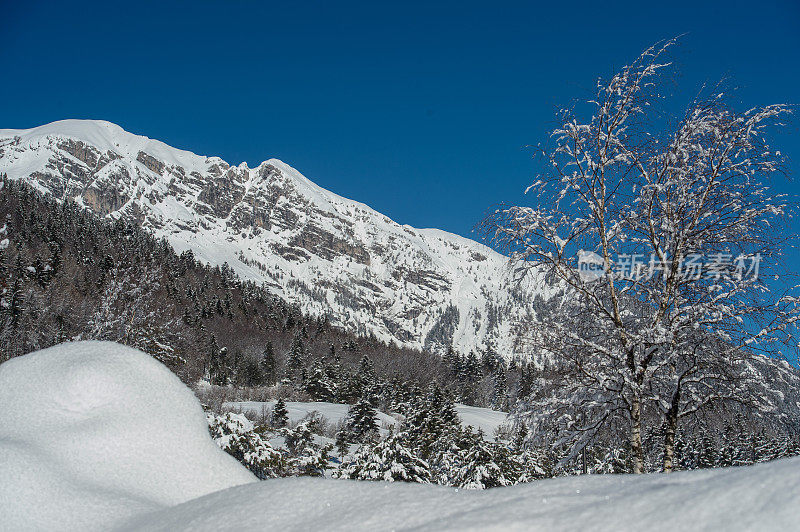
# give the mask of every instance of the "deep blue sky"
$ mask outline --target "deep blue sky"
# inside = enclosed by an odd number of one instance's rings
[[[143,2],[61,3],[0,1],[0,128],[25,128],[64,118],[98,118],[194,152],[253,165],[269,157],[279,157],[331,191],[366,203],[399,222],[421,227],[437,227],[467,236],[489,206],[500,201],[518,202],[535,169],[525,145],[542,141],[552,124],[554,106],[588,94],[597,75],[608,75],[654,41],[684,33],[678,55],[686,87],[731,74],[736,79],[743,104],[800,103],[800,4],[797,0],[746,2],[583,2],[385,3],[231,2],[151,3]],[[793,173],[800,171],[800,137],[796,121],[781,143],[783,151],[794,156]]]

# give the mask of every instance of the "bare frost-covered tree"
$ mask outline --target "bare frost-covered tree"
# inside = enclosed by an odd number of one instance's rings
[[[540,150],[546,167],[527,191],[532,206],[503,207],[485,220],[485,228],[495,243],[504,247],[525,271],[544,271],[568,297],[558,312],[538,315],[547,321],[526,327],[526,337],[553,366],[556,380],[541,384],[536,403],[525,410],[529,425],[558,429],[559,441],[577,450],[605,426],[626,426],[635,473],[644,472],[643,425],[646,411],[665,426],[663,469],[671,470],[675,434],[679,420],[716,401],[738,401],[768,411],[772,406],[769,386],[757,386],[750,359],[761,354],[782,355],[798,346],[791,330],[799,313],[793,282],[779,261],[790,240],[787,224],[794,206],[789,198],[772,192],[770,181],[785,170],[784,157],[769,144],[769,132],[791,112],[784,104],[741,110],[733,109],[725,89],[704,90],[680,113],[669,113],[672,103],[661,94],[671,65],[665,58],[674,40],[650,48],[609,80],[599,82],[593,100],[561,111],[560,126],[551,134],[551,142]]]

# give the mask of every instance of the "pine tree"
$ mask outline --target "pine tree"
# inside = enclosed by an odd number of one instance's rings
[[[704,434],[700,439],[699,451],[698,455],[697,464],[697,468],[714,468],[717,462],[717,452],[715,448],[714,443],[710,436]]]
[[[553,477],[553,461],[545,451],[537,449],[526,449],[510,458],[516,460],[519,464],[520,470],[517,482],[521,483]],[[614,473],[623,472],[615,470],[618,466],[618,462],[612,462],[612,468]]]
[[[481,364],[474,352],[470,352],[468,356],[463,360],[459,371],[458,380],[461,384],[459,391],[459,400],[465,404],[474,406],[477,402],[478,397],[476,383],[480,380],[481,370]]]
[[[276,378],[276,362],[273,345],[271,341],[268,341],[266,346],[261,356],[260,362],[260,367],[263,377],[263,384],[270,385],[274,383]]]
[[[370,358],[365,354],[364,354],[360,360],[359,364],[358,373],[363,376],[372,378],[374,375],[374,367],[372,362]]]
[[[731,427],[726,427],[726,429],[722,432],[720,440],[719,449],[717,454],[716,467],[729,467],[733,465],[737,458],[736,449],[736,441]]]
[[[335,396],[334,386],[325,372],[320,363],[315,363],[311,370],[306,376],[303,383],[303,390],[311,396],[316,401],[322,401],[326,402],[333,401]]]
[[[218,353],[217,371],[216,376],[213,380],[214,384],[223,385],[227,385],[231,383],[232,379],[232,372],[231,361],[229,357],[228,347],[221,347]]]
[[[444,367],[447,371],[450,378],[456,378],[459,373],[459,358],[455,351],[451,343],[448,347],[445,353],[442,358],[442,362]]]
[[[391,412],[401,412],[406,406],[408,392],[404,383],[396,371],[395,371],[389,381],[381,398],[385,408]]]
[[[517,396],[518,399],[525,398],[531,394],[533,377],[531,368],[527,362],[522,362],[520,365],[519,379],[518,383]]]
[[[481,358],[481,365],[483,373],[488,375],[494,374],[500,367],[504,365],[498,354],[494,351],[493,347],[490,344],[486,349],[482,351]]]
[[[401,432],[396,434],[391,434],[381,442],[362,445],[353,455],[344,460],[338,470],[333,473],[336,478],[366,480],[380,480],[390,482],[396,481],[426,483],[431,482],[430,466],[427,462],[415,454],[408,433]]]
[[[288,411],[284,402],[283,398],[278,398],[272,412],[272,426],[276,428],[281,428],[285,427],[288,423]]]
[[[781,452],[779,444],[776,438],[768,435],[762,431],[757,437],[754,452],[756,458],[756,462],[767,462],[772,460],[781,456]]]
[[[455,469],[450,480],[452,486],[468,489],[485,489],[502,486],[507,486],[516,483],[522,472],[521,464],[511,456],[507,448],[501,444],[484,441],[482,431],[476,433],[466,433],[465,438],[468,444],[461,453],[460,464]]]
[[[404,430],[408,432],[420,454],[426,461],[431,456],[434,446],[452,428],[458,426],[458,418],[452,400],[446,400],[440,388],[433,382],[424,395],[418,398],[409,405],[403,425]]]
[[[356,373],[343,379],[340,385],[337,389],[337,395],[338,401],[349,404],[357,402],[359,398],[365,395],[365,391],[363,388],[363,381]]]
[[[789,457],[794,456],[800,455],[800,435],[794,434],[789,436],[789,439],[785,455]]]
[[[766,462],[772,459],[773,455],[773,451],[771,439],[767,436],[765,432],[761,431],[753,437],[753,441],[752,446],[753,450],[754,462],[759,463]]]
[[[301,375],[306,363],[306,352],[302,334],[298,333],[294,338],[287,357],[286,368],[288,377],[296,380]]]
[[[674,461],[676,470],[684,470],[689,469],[687,466],[687,448],[685,440],[681,434],[677,434],[676,437],[674,452]]]
[[[700,443],[696,438],[686,439],[681,435],[680,439],[681,445],[681,457],[679,463],[681,468],[685,470],[691,470],[699,468],[700,450]]]
[[[244,359],[237,374],[237,382],[244,386],[252,387],[261,386],[264,382],[264,375],[262,371],[262,367],[258,360],[251,356],[249,356]]]
[[[507,411],[508,409],[507,384],[506,371],[503,364],[498,364],[494,371],[492,383],[493,385],[491,400],[492,408],[503,411]]]
[[[376,401],[377,397],[376,391],[377,379],[373,364],[370,358],[365,353],[360,360],[356,376],[360,382],[360,387],[361,395],[368,398],[374,405]]]
[[[350,437],[350,441],[362,443],[376,440],[378,436],[378,431],[379,427],[377,413],[375,409],[367,398],[363,398],[350,408],[346,421],[346,429]]]
[[[333,392],[334,401],[341,402],[341,400],[344,384],[344,373],[341,362],[341,357],[333,344],[331,344],[329,348],[329,363],[325,364],[324,371],[327,378],[331,385]]]
[[[260,479],[265,479],[286,476],[289,472],[289,465],[283,453],[275,449],[255,431],[253,425],[247,418],[240,414],[228,413],[221,416],[211,414],[207,415],[209,430],[213,439],[218,446],[235,458]]]
[[[739,433],[737,434],[735,448],[735,452],[732,463],[733,466],[740,466],[751,465],[754,461],[752,442],[750,435],[745,431],[740,429]]]
[[[213,384],[223,386],[229,384],[227,362],[227,349],[218,345],[216,337],[213,333],[209,339],[208,350],[208,363],[207,378]]]
[[[25,306],[24,287],[25,268],[22,262],[21,256],[18,256],[15,266],[12,273],[14,280],[10,291],[9,304],[7,312],[10,317],[12,327],[15,328],[18,326],[23,314],[26,310]]]
[[[307,422],[301,422],[293,429],[284,428],[279,432],[284,436],[290,458],[289,463],[290,469],[294,475],[319,477],[323,476],[329,462],[328,454],[333,446],[320,447],[314,444],[313,435]]]
[[[340,458],[342,461],[349,453],[349,436],[347,430],[341,430],[336,433],[335,447]]]

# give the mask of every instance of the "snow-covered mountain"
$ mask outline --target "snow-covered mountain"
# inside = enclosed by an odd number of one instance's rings
[[[540,282],[534,278],[520,285],[512,281],[507,258],[472,240],[434,229],[418,229],[399,224],[367,206],[322,189],[287,164],[272,158],[251,169],[244,163],[234,166],[219,158],[196,155],[126,131],[109,121],[65,120],[26,130],[0,130],[0,170],[13,179],[25,179],[42,191],[61,199],[71,198],[100,216],[133,220],[157,236],[166,238],[177,251],[191,250],[199,260],[215,265],[229,264],[242,278],[266,284],[277,294],[313,315],[327,315],[332,322],[360,334],[373,334],[382,339],[413,347],[440,350],[452,341],[459,351],[481,348],[491,342],[502,355],[511,356],[515,351],[512,332],[513,324],[525,319],[535,296],[543,291]]]

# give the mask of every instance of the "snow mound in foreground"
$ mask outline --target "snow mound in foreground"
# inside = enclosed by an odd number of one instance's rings
[[[300,478],[275,479],[222,491],[131,521],[127,529],[152,531],[273,530],[531,530],[794,530],[800,521],[800,458],[793,458],[750,467],[645,475],[599,475],[553,479],[528,484],[482,491],[468,491],[428,485]]]
[[[191,391],[163,365],[142,352],[110,342],[79,342],[64,344],[13,359],[0,365],[0,530],[59,529],[104,529],[140,512],[153,511],[240,484],[255,481],[255,477],[214,444],[208,432],[205,414]]]

